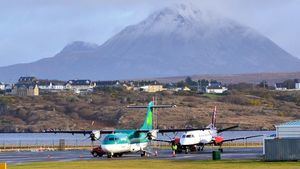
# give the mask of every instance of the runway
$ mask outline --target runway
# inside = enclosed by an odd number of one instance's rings
[[[34,162],[53,161],[65,161],[88,160],[110,160],[119,159],[123,160],[130,159],[141,159],[140,154],[124,154],[123,157],[119,158],[108,159],[104,156],[100,158],[93,158],[89,151],[83,150],[74,150],[70,151],[56,151],[34,152],[0,152],[0,162],[5,162],[9,164],[17,164]],[[157,159],[180,160],[210,160],[212,157],[212,150],[209,149],[202,152],[194,152],[190,154],[178,154],[173,158],[170,150],[158,150],[158,156],[143,157],[143,159]],[[229,148],[223,150],[225,151],[221,154],[222,159],[239,159],[243,160],[250,159],[261,159],[262,153],[262,148]]]

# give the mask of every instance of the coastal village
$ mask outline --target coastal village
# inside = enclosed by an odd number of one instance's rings
[[[183,91],[200,93],[219,94],[225,94],[228,90],[228,84],[223,84],[215,80],[209,80],[201,79],[203,80],[193,81],[189,76],[183,81],[176,82],[162,83],[156,80],[138,80],[122,81],[118,80],[110,81],[94,81],[87,79],[77,79],[65,81],[57,80],[46,80],[31,76],[23,76],[25,77],[20,77],[16,83],[10,84],[0,82],[0,95],[27,96],[38,96],[44,93],[53,92],[63,92],[67,91],[72,92],[75,94],[87,94],[92,92],[96,89],[110,88],[115,89],[121,88],[125,90],[132,91],[136,91],[153,93],[158,92],[165,91],[176,92]],[[267,82],[263,81],[258,85],[264,88],[272,90],[283,91],[287,91],[300,90],[300,79],[294,79],[292,80],[287,80],[281,83],[277,83],[273,86],[269,86]]]

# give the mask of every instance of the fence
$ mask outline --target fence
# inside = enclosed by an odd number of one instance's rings
[[[100,144],[100,141],[96,141],[92,143],[90,140],[70,139],[63,139],[64,140],[62,143],[62,139],[54,139],[52,140],[0,140],[0,151],[34,151],[53,150],[84,149],[91,149],[91,148]],[[260,142],[249,142],[245,141],[243,142],[227,142],[222,145],[223,148],[246,148],[263,147],[263,144]],[[160,149],[170,148],[170,144],[165,142],[158,142],[152,141],[150,144],[152,147]],[[205,146],[209,148],[217,147],[218,146]]]
[[[52,140],[1,140],[0,143],[0,151],[27,151],[31,151],[50,150],[54,150],[61,149],[62,145],[61,139],[54,139]],[[64,140],[64,149],[90,149],[93,145],[99,145],[99,141],[97,141],[92,144],[92,142],[88,140],[87,141],[83,141],[78,139],[73,139],[75,140]]]

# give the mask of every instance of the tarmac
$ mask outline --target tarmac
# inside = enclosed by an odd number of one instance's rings
[[[155,159],[178,160],[212,160],[212,149],[208,149],[200,152],[194,152],[187,154],[182,153],[180,154],[176,154],[176,157],[172,157],[172,153],[171,150],[158,150],[158,156],[151,155],[148,157],[140,157],[140,154],[136,153],[125,154],[121,157],[109,159],[105,155],[102,157],[92,157],[89,151],[85,150],[56,151],[32,152],[0,152],[0,163],[5,162],[9,164],[18,164],[36,162],[62,161],[67,161],[90,160],[109,160],[120,159],[124,160],[129,159]],[[224,152],[220,155],[222,159],[237,159],[241,160],[256,159],[262,159],[262,148],[224,148]]]

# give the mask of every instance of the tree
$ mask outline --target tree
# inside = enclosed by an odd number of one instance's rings
[[[266,80],[261,81],[258,85],[259,87],[264,88],[268,88],[268,84]]]

